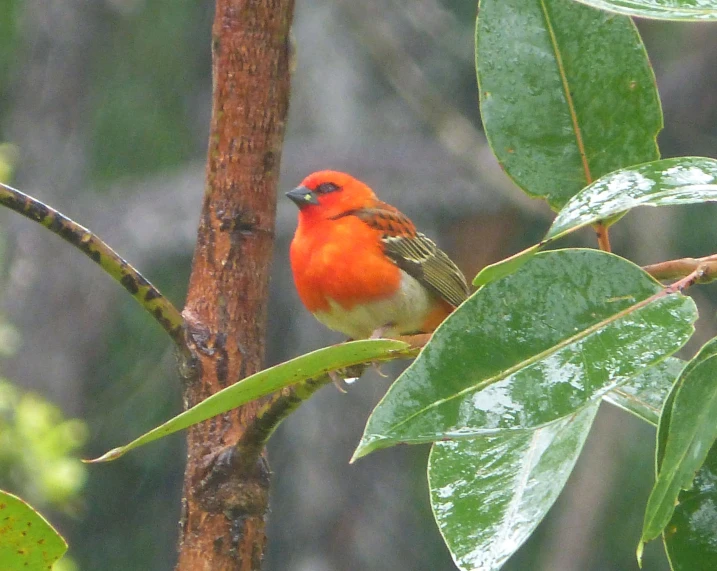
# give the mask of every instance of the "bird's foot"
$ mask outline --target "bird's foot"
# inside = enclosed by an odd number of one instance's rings
[[[378,339],[383,338],[386,334],[394,325],[393,323],[387,323],[378,328],[374,330],[369,339]]]
[[[390,376],[386,374],[381,370],[381,367],[383,363],[376,361],[372,361],[372,365],[377,374],[383,378],[387,378]]]
[[[347,392],[342,384],[344,380],[342,376],[340,375],[338,371],[329,371],[328,375],[333,383],[339,391],[345,394]]]

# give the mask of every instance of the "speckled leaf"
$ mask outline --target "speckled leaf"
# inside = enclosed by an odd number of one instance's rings
[[[717,0],[576,0],[579,2],[602,9],[632,16],[670,20],[707,21],[717,19]]]
[[[47,521],[31,507],[21,499],[4,491],[0,491],[0,569],[7,570],[18,570],[23,569],[34,570],[51,569],[53,564],[67,551],[67,543]]]
[[[692,334],[696,311],[693,300],[679,294],[665,295],[662,287],[639,267],[615,255],[593,250],[560,250],[537,254],[515,273],[480,288],[437,329],[431,341],[391,387],[369,419],[355,458],[398,442],[416,443],[483,434],[502,429],[531,429],[573,413],[679,349]]]
[[[693,479],[705,460],[717,437],[717,343],[716,339],[705,346],[685,368],[677,381],[669,402],[671,406],[660,423],[658,450],[659,472],[647,505],[638,555],[641,551],[642,544],[657,537],[671,520],[680,492],[691,488]]]
[[[656,137],[662,126],[662,116],[653,73],[637,30],[630,18],[602,12],[570,0],[480,0],[476,36],[476,63],[482,118],[490,146],[507,173],[528,195],[545,198],[556,211],[581,189],[601,176],[617,169],[659,158]]]
[[[669,206],[712,201],[717,201],[717,160],[703,157],[680,157],[657,161],[620,170],[609,174],[584,189],[568,202],[555,219],[546,236],[546,240],[552,240],[574,230],[614,216],[638,206]]]
[[[432,509],[440,530],[456,564],[463,571],[490,571],[499,569],[528,537],[543,518],[561,491],[580,453],[598,408],[596,402],[569,416],[547,424],[535,430],[505,431],[497,435],[435,443],[429,459],[428,474]]]
[[[686,363],[679,359],[671,357],[630,379],[619,387],[611,391],[605,396],[605,400],[629,412],[651,424],[657,426],[661,411],[671,389]]]
[[[258,372],[226,388],[125,445],[111,450],[100,457],[87,462],[101,462],[114,460],[133,449],[238,407],[245,403],[302,381],[324,375],[328,372],[360,363],[381,359],[408,348],[406,343],[394,340],[376,339],[353,341],[321,349]]]

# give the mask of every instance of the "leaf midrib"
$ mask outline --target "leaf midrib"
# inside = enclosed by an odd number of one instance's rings
[[[549,38],[554,53],[557,66],[573,129],[575,135],[576,143],[585,177],[586,183],[591,184],[593,179],[589,163],[587,157],[581,129],[578,120],[576,110],[562,58],[561,52],[548,10],[545,0],[540,0],[540,4]]]
[[[433,408],[438,407],[452,400],[483,389],[510,376],[518,371],[555,353],[573,343],[581,340],[604,327],[634,312],[639,310],[653,302],[668,297],[664,289],[635,304],[569,337],[549,348],[517,363],[496,375],[489,377],[481,382],[466,388],[445,398],[435,401],[428,406],[417,411],[395,424],[389,427],[389,431],[394,431],[407,422]]]

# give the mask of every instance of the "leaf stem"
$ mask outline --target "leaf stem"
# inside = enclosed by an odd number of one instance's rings
[[[594,228],[597,235],[598,245],[599,249],[606,252],[611,252],[611,248],[609,236],[609,228],[604,222],[600,221],[595,224]]]
[[[116,253],[110,246],[90,231],[56,210],[32,197],[12,187],[0,182],[0,204],[43,226],[63,239],[82,252],[98,265],[116,281],[122,285],[143,308],[152,316],[179,347],[184,349],[183,320],[181,314],[168,299],[133,267]]]

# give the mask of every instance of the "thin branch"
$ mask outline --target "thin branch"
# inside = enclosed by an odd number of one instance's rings
[[[715,265],[710,266],[710,264],[704,263],[697,266],[691,273],[666,287],[664,291],[668,294],[679,292],[681,293],[686,289],[698,283],[707,283],[713,279],[714,279]]]
[[[125,288],[132,296],[160,325],[180,348],[185,348],[183,332],[183,319],[180,312],[152,284],[102,240],[90,231],[51,207],[20,191],[0,182],[0,203],[23,216],[40,224],[63,239],[82,252],[101,267],[108,274]]]
[[[237,456],[241,458],[243,463],[249,458],[258,458],[269,439],[281,423],[285,419],[304,402],[321,388],[332,381],[332,377],[327,374],[316,378],[308,379],[295,385],[285,388],[273,395],[272,399],[259,409],[253,422],[241,439],[236,448]],[[360,377],[366,367],[364,363],[336,372],[343,378],[353,378]],[[252,465],[251,461],[246,465]]]
[[[685,258],[667,261],[645,266],[642,268],[657,280],[669,280],[689,276],[698,269],[702,269],[702,274],[695,283],[707,283],[717,279],[717,253],[703,258]]]
[[[332,381],[332,376],[328,374],[315,378],[309,379],[278,391],[257,413],[251,425],[243,435],[235,448],[237,457],[241,457],[243,462],[247,465],[252,465],[282,421],[321,388]],[[407,343],[409,347],[401,351],[396,351],[379,361],[384,362],[398,359],[414,358],[430,339],[432,334],[420,334],[409,336],[400,336],[396,338]],[[361,363],[336,372],[343,378],[359,378],[366,368],[366,363]]]
[[[603,222],[599,222],[594,225],[595,232],[596,231],[599,249],[606,252],[611,252],[611,248],[609,236],[609,227]]]

